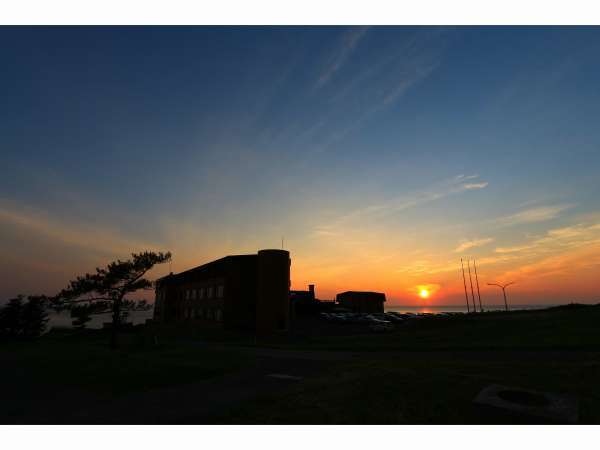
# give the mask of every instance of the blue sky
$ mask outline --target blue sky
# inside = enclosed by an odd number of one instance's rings
[[[172,250],[174,270],[182,270],[223,255],[280,246],[282,235],[293,256],[293,286],[315,283],[325,299],[344,287],[384,290],[394,302],[411,303],[417,286],[429,285],[441,303],[458,302],[460,291],[453,265],[462,254],[479,258],[485,279],[519,278],[522,302],[564,301],[573,295],[589,302],[595,298],[591,282],[598,258],[599,223],[600,111],[600,28],[594,27],[112,27],[0,27],[1,88],[0,119],[0,243],[5,250],[1,296],[58,289],[76,274],[143,248]],[[583,264],[568,283],[553,284],[556,263],[573,267],[573,259]]]

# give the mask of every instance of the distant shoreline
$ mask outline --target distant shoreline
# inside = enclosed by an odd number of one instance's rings
[[[392,305],[385,307],[385,312],[416,313],[451,313],[453,312],[464,313],[468,312],[465,305],[451,305],[419,306]],[[49,317],[48,330],[54,327],[61,328],[71,328],[73,319],[68,311],[64,311],[60,313],[49,312]],[[147,311],[136,311],[131,313],[127,320],[135,325],[142,324],[148,319],[153,318],[153,308]],[[106,313],[92,316],[92,320],[87,324],[87,328],[94,329],[102,328],[104,322],[110,322],[110,313]],[[525,310],[536,310],[568,305],[566,302],[565,304],[537,305],[509,305],[510,311]],[[484,311],[504,311],[504,305],[483,305]]]
[[[419,306],[393,305],[385,306],[385,311],[406,312],[433,312],[437,313],[450,312],[467,312],[467,308],[466,305],[443,305],[427,306],[425,305]],[[563,305],[561,304],[547,304],[541,305],[539,304],[535,305],[529,304],[527,305],[509,305],[509,310],[533,310],[550,308]],[[504,311],[506,307],[502,304],[492,305],[484,305],[483,306],[484,311]],[[479,305],[477,305],[477,309],[479,312]]]

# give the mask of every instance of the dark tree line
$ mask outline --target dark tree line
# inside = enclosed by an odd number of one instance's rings
[[[0,309],[0,336],[4,339],[17,339],[21,338],[28,339],[36,338],[43,334],[46,328],[48,320],[47,307],[49,299],[43,296],[30,296],[25,300],[24,296],[20,295],[15,298],[9,300],[7,304]]]
[[[147,310],[151,307],[144,301],[131,300],[126,297],[135,291],[152,289],[153,283],[144,276],[155,265],[170,261],[171,253],[153,252],[132,254],[132,258],[124,261],[118,260],[109,264],[106,268],[97,268],[95,273],[79,276],[54,297],[36,296],[29,296],[26,303],[22,295],[10,300],[7,305],[0,309],[0,336],[15,337],[36,337],[44,332],[48,320],[47,309],[58,311],[69,310],[74,319],[73,326],[83,329],[94,314],[110,313],[112,318],[110,346],[116,348],[119,329],[131,311]]]

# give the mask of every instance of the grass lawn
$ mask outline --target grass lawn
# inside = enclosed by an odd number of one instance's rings
[[[306,338],[285,344],[271,344],[310,349],[359,351],[373,351],[416,350],[420,351],[459,350],[585,350],[593,351],[600,350],[600,306],[567,307],[567,306],[536,311],[493,312],[480,314],[460,315],[446,318],[435,317],[412,320],[397,327],[396,331],[381,334],[367,333],[359,335],[344,335]],[[341,328],[348,325],[333,324]]]
[[[413,353],[401,358],[384,358],[339,366],[337,373],[297,384],[283,395],[264,395],[213,419],[213,423],[274,424],[453,424],[522,423],[518,417],[505,417],[488,412],[484,414],[472,405],[472,401],[479,391],[489,384],[497,384],[578,396],[580,403],[580,423],[600,424],[600,391],[597,382],[600,376],[600,359],[539,357],[533,358],[516,358],[505,352],[495,352],[484,356],[474,353],[470,354]]]
[[[46,388],[51,386],[57,389],[79,387],[99,392],[108,392],[116,394],[184,383],[200,379],[221,376],[242,367],[247,361],[234,351],[212,350],[206,347],[193,347],[181,345],[176,341],[171,341],[158,345],[153,345],[141,336],[134,334],[121,336],[121,346],[117,351],[109,350],[107,334],[99,331],[89,331],[79,337],[61,333],[51,334],[34,343],[15,343],[4,346],[0,358],[0,363],[5,369],[11,366],[12,370],[3,370],[0,375],[3,385],[20,382],[27,380]]]
[[[422,319],[401,326],[392,333],[318,337],[294,342],[291,347],[307,350],[363,351],[366,356],[340,367],[335,375],[328,375],[297,385],[284,396],[263,396],[218,418],[214,422],[247,423],[340,423],[344,424],[385,423],[515,423],[520,419],[483,413],[473,407],[472,400],[482,388],[490,384],[497,384],[572,395],[580,399],[580,423],[600,423],[600,352],[600,328],[600,306],[556,308],[542,311],[527,311]],[[276,343],[274,347],[284,348],[286,344]]]
[[[52,418],[86,406],[148,394],[151,399],[160,388],[175,388],[175,411],[187,404],[187,412],[180,417],[185,423],[330,423],[353,424],[380,423],[518,423],[519,419],[491,415],[474,408],[472,400],[482,388],[492,383],[572,395],[579,399],[580,423],[600,423],[600,305],[505,313],[492,313],[444,318],[427,318],[407,322],[391,333],[292,337],[255,342],[254,337],[210,330],[140,327],[122,335],[120,349],[114,352],[108,348],[108,335],[102,330],[77,333],[70,331],[51,332],[35,342],[15,342],[0,344],[0,383],[4,389],[0,414],[0,423],[53,422]],[[197,389],[193,400],[189,395],[189,385],[210,379],[213,398],[219,399],[227,393],[230,400],[217,410],[209,406],[201,416],[195,416],[193,405],[207,396]],[[301,382],[268,381],[270,372],[301,375]],[[240,390],[244,397],[236,398],[231,388]],[[132,416],[123,414],[123,424]],[[269,383],[279,383],[274,390]]]
[[[86,402],[95,402],[162,387],[173,386],[214,378],[237,372],[249,364],[248,358],[234,351],[212,350],[206,347],[182,345],[176,340],[165,339],[157,346],[151,337],[139,332],[123,334],[120,339],[120,348],[115,351],[108,348],[108,334],[100,330],[90,330],[79,334],[67,331],[51,332],[34,342],[14,342],[0,345],[0,384],[3,388],[3,406],[0,410],[0,423],[26,418],[39,410],[40,405],[49,405],[59,414],[64,410],[84,406]]]

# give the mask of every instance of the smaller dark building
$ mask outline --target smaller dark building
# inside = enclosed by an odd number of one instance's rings
[[[315,302],[315,295],[314,284],[308,285],[308,291],[300,290],[290,290],[290,301],[299,302]]]
[[[306,291],[302,290],[290,290],[290,303],[295,315],[310,315],[320,313],[320,301],[315,296],[315,286],[311,283]]]
[[[347,291],[336,295],[336,300],[339,306],[350,310],[356,313],[384,313],[384,303],[386,299],[384,293],[372,292]]]

